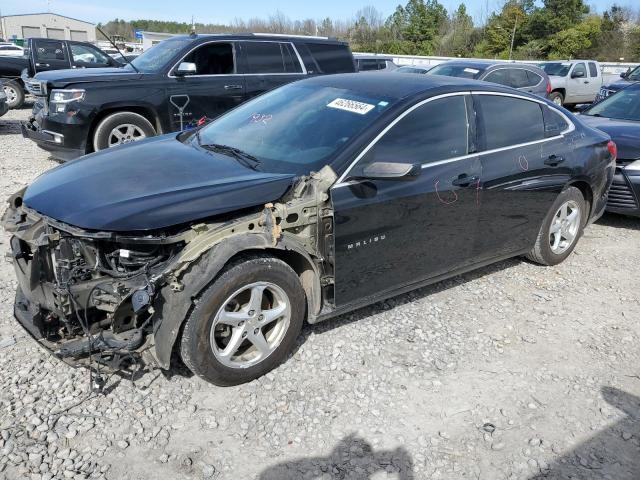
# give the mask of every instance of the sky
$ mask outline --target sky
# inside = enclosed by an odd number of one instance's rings
[[[352,18],[359,9],[371,4],[386,17],[392,13],[397,5],[407,0],[316,0],[312,1],[290,0],[273,1],[261,0],[244,0],[236,2],[209,1],[139,0],[0,0],[0,15],[48,12],[48,11],[95,23],[108,21],[117,17],[125,20],[144,19],[169,20],[190,22],[192,15],[198,23],[228,23],[237,18],[246,20],[255,17],[265,18],[278,10],[293,20],[309,18],[320,19],[328,17],[344,20]],[[469,12],[478,23],[486,17],[487,5],[489,10],[495,9],[504,2],[498,0],[466,0],[465,3]],[[638,0],[589,0],[587,3],[598,12],[605,10],[614,3],[638,9]],[[449,10],[455,9],[463,0],[439,0]]]

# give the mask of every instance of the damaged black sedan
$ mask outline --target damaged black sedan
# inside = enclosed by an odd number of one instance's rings
[[[585,226],[602,215],[615,167],[615,146],[606,135],[587,126],[567,112],[542,99],[500,86],[450,78],[367,74],[313,78],[279,88],[233,110],[201,129],[158,137],[86,156],[45,173],[11,198],[1,223],[11,235],[11,254],[18,280],[14,315],[36,340],[72,365],[94,362],[122,369],[133,361],[168,369],[175,352],[194,373],[220,386],[247,382],[273,369],[289,355],[304,322],[314,323],[394,295],[512,256],[525,255],[544,266],[560,263],[572,252]]]

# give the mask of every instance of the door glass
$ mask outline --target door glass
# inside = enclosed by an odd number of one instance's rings
[[[509,86],[509,79],[507,69],[502,69],[494,70],[487,75],[484,79],[486,81],[498,84],[505,85]]]
[[[97,49],[85,45],[77,44],[70,44],[70,48],[74,63],[89,64],[109,64],[109,57]]]
[[[481,125],[485,134],[486,149],[490,150],[539,140],[544,138],[544,125],[540,103],[517,98],[494,95],[477,95],[476,100],[481,112]]]
[[[511,86],[514,88],[524,88],[530,86],[530,83],[527,74],[526,70],[517,68],[519,69],[510,69]]]
[[[287,73],[285,62],[285,58],[280,43],[274,42],[246,42],[242,45],[246,52],[248,67],[248,73],[259,74]]]
[[[360,172],[368,164],[374,162],[382,162],[424,164],[466,155],[468,151],[468,129],[466,105],[464,96],[460,95],[433,100],[410,113],[401,120],[379,140],[356,167],[356,171]]]
[[[584,78],[585,77],[587,76],[585,64],[583,63],[578,63],[580,64],[576,64],[573,70],[572,75],[573,76],[582,72]]]
[[[545,131],[545,137],[552,137],[560,135],[563,131],[567,129],[569,126],[567,122],[560,114],[548,107],[544,107],[543,110],[544,115]]]
[[[359,70],[362,71],[366,71],[377,70],[378,68],[378,64],[377,60],[373,59],[363,59],[365,60],[360,60],[358,61],[359,65]]]
[[[593,79],[594,78],[598,76],[598,71],[597,66],[594,62],[588,62],[590,75]]]
[[[214,43],[206,44],[198,48],[185,57],[182,62],[194,63],[196,66],[196,75],[209,75],[232,74],[235,72],[233,48],[232,43],[216,42]]]
[[[284,60],[285,68],[286,73],[302,73],[302,68],[297,56],[293,50],[292,45],[287,43],[280,44]]]
[[[67,56],[66,51],[62,42],[53,40],[39,40],[36,44],[36,59],[38,62],[59,61],[67,61]]]

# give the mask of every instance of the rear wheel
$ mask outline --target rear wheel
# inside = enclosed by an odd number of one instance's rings
[[[534,247],[527,257],[531,260],[544,265],[557,265],[566,259],[574,249],[586,223],[587,211],[587,205],[581,191],[574,187],[569,187],[558,196],[542,225]]]
[[[272,257],[256,257],[243,260],[229,266],[211,286],[202,293],[184,326],[181,342],[181,356],[189,369],[211,383],[222,386],[231,386],[251,381],[267,373],[281,363],[292,349],[301,329],[305,313],[305,295],[297,275],[285,262]]]
[[[3,82],[2,86],[5,93],[7,97],[7,104],[10,109],[20,108],[24,104],[25,98],[25,93],[23,87],[17,82],[13,80]]]
[[[556,92],[552,92],[549,96],[549,100],[556,104],[557,105],[562,106],[564,103],[564,97],[561,92],[554,91]]]
[[[99,123],[95,131],[93,142],[94,150],[98,151],[115,146],[142,140],[148,137],[154,136],[156,132],[152,124],[146,118],[139,114],[132,112],[118,112],[107,116]]]

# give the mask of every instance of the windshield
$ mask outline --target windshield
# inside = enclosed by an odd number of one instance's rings
[[[435,67],[426,73],[429,75],[439,75],[471,79],[478,79],[482,73],[483,69],[472,67],[474,66],[455,65],[451,65],[443,64]]]
[[[634,69],[628,74],[626,78],[627,80],[640,81],[640,66]]]
[[[220,146],[234,148],[255,159],[259,170],[277,173],[290,173],[305,175],[320,169],[330,161],[337,151],[346,145],[390,107],[393,101],[382,97],[372,97],[349,90],[318,85],[298,84],[289,84],[241,105],[200,130],[199,134],[188,138],[195,147],[211,145],[217,146],[216,151],[221,151]]]
[[[571,63],[553,62],[546,62],[548,63],[543,63],[538,66],[543,69],[548,75],[553,76],[558,76],[563,77],[567,75],[571,66]]]
[[[138,71],[145,73],[157,73],[163,69],[172,58],[190,44],[193,42],[188,38],[174,38],[165,40],[155,45],[141,54],[131,61]],[[123,68],[134,70],[129,64]]]
[[[616,119],[636,121],[640,121],[640,89],[636,86],[632,86],[624,89],[600,102],[588,109],[582,114],[593,116],[599,116]]]

